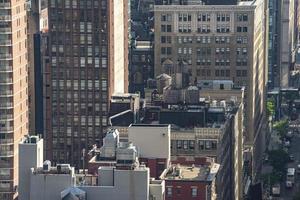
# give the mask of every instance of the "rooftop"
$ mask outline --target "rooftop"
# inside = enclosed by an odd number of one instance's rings
[[[70,164],[57,164],[57,166],[51,166],[51,162],[49,161],[45,161],[43,165],[43,167],[39,167],[34,169],[33,167],[32,169],[32,173],[35,174],[53,174],[51,175],[58,174],[74,174],[74,168],[71,167]]]
[[[186,166],[174,165],[164,171],[161,176],[161,179],[170,180],[174,180],[193,181],[212,181],[218,171],[220,165],[216,164],[211,165],[213,166],[206,165],[202,166]]]
[[[245,0],[179,0],[175,0],[170,4],[181,5],[239,5],[240,3],[244,4],[250,2],[250,3],[256,1],[254,0],[246,0],[246,3]],[[162,1],[158,2],[158,4],[166,4]],[[244,2],[241,2],[242,1]]]
[[[24,137],[21,142],[23,144],[35,144],[41,140],[42,139],[38,136],[30,136],[28,135]]]
[[[167,124],[131,124],[130,127],[150,127],[148,126],[157,127],[167,127],[171,125]]]

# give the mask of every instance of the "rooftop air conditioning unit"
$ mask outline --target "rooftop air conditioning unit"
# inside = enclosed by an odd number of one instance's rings
[[[38,136],[31,136],[30,139],[30,143],[35,144],[36,144],[39,138]]]
[[[51,167],[51,161],[47,160],[45,162],[44,160],[43,167],[43,171],[45,172],[49,172]]]

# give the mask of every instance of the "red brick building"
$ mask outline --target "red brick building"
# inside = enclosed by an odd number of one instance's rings
[[[219,169],[219,165],[217,164],[197,166],[181,166],[179,164],[171,166],[169,169],[167,169],[163,172],[160,178],[165,180],[165,185],[166,189],[165,198],[167,200],[207,200],[216,199],[215,182],[215,176]]]

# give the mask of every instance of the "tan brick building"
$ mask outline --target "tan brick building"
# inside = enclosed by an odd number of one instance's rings
[[[26,7],[25,0],[14,0],[10,1],[2,0],[0,2],[0,200],[11,200],[17,198],[18,172],[18,145],[22,137],[28,133],[28,75],[27,56],[27,28]]]

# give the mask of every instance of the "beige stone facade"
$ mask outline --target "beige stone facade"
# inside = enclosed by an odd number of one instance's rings
[[[155,75],[166,73],[174,77],[177,72],[188,75],[190,84],[199,84],[200,81],[207,80],[232,80],[235,86],[245,86],[246,90],[245,109],[247,113],[245,117],[247,134],[245,140],[246,143],[254,146],[253,150],[254,162],[252,163],[254,177],[261,164],[261,157],[264,150],[265,100],[267,58],[266,43],[266,5],[264,0],[250,1],[241,2],[235,5],[158,5],[154,7],[155,27]]]

